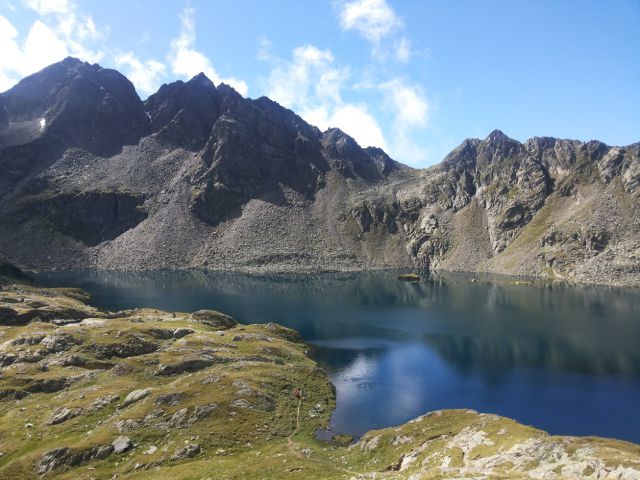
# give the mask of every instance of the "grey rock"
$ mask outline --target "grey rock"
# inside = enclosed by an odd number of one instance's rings
[[[175,392],[173,393],[161,394],[157,396],[153,403],[156,405],[169,405],[174,406],[180,404],[184,400],[185,396],[182,392]]]
[[[43,475],[65,464],[71,453],[71,449],[67,447],[60,447],[46,452],[39,460],[36,468],[38,474]]]
[[[124,408],[147,397],[151,393],[153,389],[150,387],[148,388],[135,390],[129,393],[125,398],[121,404],[119,408]]]
[[[112,442],[113,452],[117,454],[123,453],[133,448],[133,442],[129,437],[125,436],[119,436]]]
[[[79,343],[79,340],[75,339],[72,335],[65,332],[58,331],[49,335],[48,335],[41,340],[40,345],[49,353],[56,353],[64,351]]]
[[[54,425],[59,424],[65,422],[70,419],[80,415],[81,411],[80,409],[72,409],[64,407],[55,411],[49,421],[49,425]]]
[[[101,397],[97,399],[88,407],[87,406],[87,411],[91,412],[96,411],[105,407],[112,403],[117,402],[120,398],[118,394],[112,394],[114,395],[109,395]]]
[[[179,339],[191,334],[195,332],[191,329],[185,328],[178,328],[173,331],[173,337],[177,339]]]
[[[161,365],[157,371],[157,375],[163,376],[174,375],[202,370],[216,364],[228,362],[228,360],[224,358],[211,355],[193,358],[189,358],[173,364]]]
[[[198,455],[201,451],[200,445],[196,444],[190,444],[178,450],[171,456],[170,460],[175,461],[186,458],[192,458]]]
[[[101,460],[107,458],[110,454],[114,452],[114,448],[113,445],[103,445],[94,448],[94,453],[93,457]]]
[[[45,452],[36,464],[36,470],[38,474],[43,475],[58,469],[65,467],[69,467],[81,465],[89,461],[96,459],[106,459],[114,450],[113,445],[98,445],[87,449],[79,450],[68,447],[61,447]]]
[[[116,357],[119,358],[127,358],[155,352],[159,348],[158,344],[140,335],[131,334],[114,342],[91,346],[91,353],[94,353],[98,358],[109,359]]]
[[[114,422],[113,427],[116,430],[120,433],[126,433],[131,432],[140,428],[141,428],[142,424],[136,420],[130,419],[117,420],[119,421]]]
[[[200,310],[192,313],[191,317],[193,321],[200,323],[222,330],[232,328],[237,325],[237,321],[229,316],[216,311],[208,310]]]

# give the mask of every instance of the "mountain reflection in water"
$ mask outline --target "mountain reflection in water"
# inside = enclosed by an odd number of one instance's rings
[[[101,272],[54,272],[39,276],[40,284],[79,286],[93,294],[92,304],[112,310],[145,306],[178,311],[191,311],[203,308],[218,309],[247,324],[274,321],[298,330],[312,346],[312,355],[328,372],[337,389],[338,404],[332,419],[332,431],[358,435],[367,430],[401,423],[430,410],[442,408],[470,408],[508,416],[557,434],[588,434],[613,437],[640,442],[640,290],[602,287],[557,285],[517,285],[503,281],[472,281],[462,276],[445,276],[414,283],[397,282],[397,272],[367,272],[346,274],[255,276],[231,273],[177,272],[129,273]]]

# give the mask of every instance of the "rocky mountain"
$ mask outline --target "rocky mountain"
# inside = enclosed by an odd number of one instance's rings
[[[393,160],[380,148],[362,148],[339,128],[323,132],[266,97],[247,100],[227,85],[216,86],[203,75],[165,85],[143,103],[130,82],[118,72],[69,58],[26,78],[0,98],[0,256],[34,268],[107,268],[112,269],[203,268],[262,272],[424,267],[430,269],[541,276],[600,283],[640,285],[640,144],[613,148],[602,143],[539,138],[520,143],[495,130],[485,140],[467,139],[438,165],[425,170],[414,170]]]

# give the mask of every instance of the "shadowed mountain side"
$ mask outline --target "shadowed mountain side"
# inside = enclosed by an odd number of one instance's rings
[[[438,165],[420,172],[394,161],[378,147],[363,148],[338,128],[323,132],[266,97],[247,100],[226,84],[216,86],[204,75],[166,85],[142,103],[130,82],[118,72],[69,58],[28,77],[0,96],[0,166],[5,174],[0,180],[0,254],[21,264],[39,268],[98,268],[131,270],[204,267],[210,269],[273,273],[415,267],[434,270],[470,271],[539,276],[599,283],[640,285],[640,144],[613,148],[602,143],[539,138],[520,143],[495,130],[485,140],[467,139]]]

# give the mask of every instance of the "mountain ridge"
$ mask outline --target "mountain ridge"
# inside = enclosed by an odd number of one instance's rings
[[[228,85],[215,86],[205,75],[166,84],[142,102],[130,81],[116,71],[68,58],[28,77],[0,96],[0,168],[7,173],[0,181],[0,255],[35,268],[106,268],[113,269],[208,268],[259,272],[349,270],[376,268],[417,268],[535,276],[600,283],[640,285],[639,203],[640,189],[640,143],[615,148],[598,141],[583,142],[536,136],[522,143],[495,129],[484,139],[466,139],[439,164],[420,170],[401,164],[376,147],[361,148],[352,137],[337,128],[322,131],[267,97],[245,99]]]

